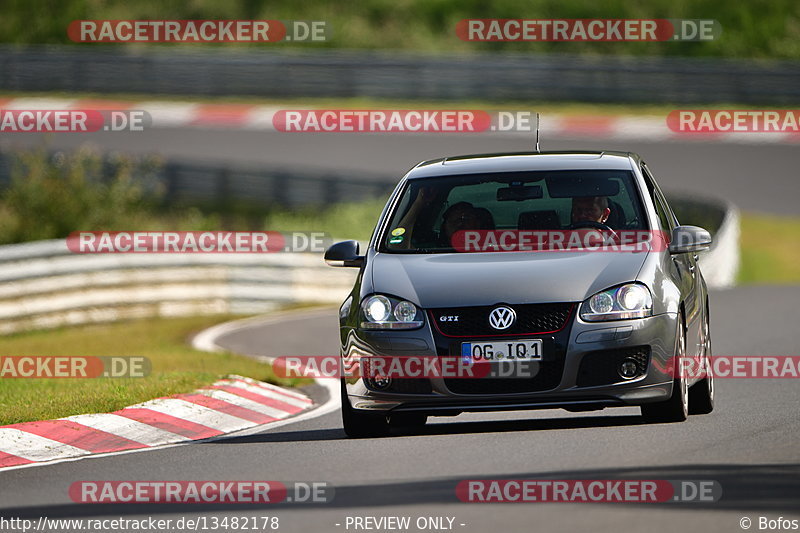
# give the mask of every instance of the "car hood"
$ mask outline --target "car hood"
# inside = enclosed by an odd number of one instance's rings
[[[500,303],[520,304],[525,303],[576,302],[583,301],[598,291],[622,283],[635,280],[648,252],[574,252],[523,252],[458,254],[399,254],[377,253],[372,258],[371,269],[374,292],[392,295],[409,300],[425,308],[489,305]]]

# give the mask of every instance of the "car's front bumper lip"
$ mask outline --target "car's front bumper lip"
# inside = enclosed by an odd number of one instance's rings
[[[461,412],[479,412],[568,408],[592,408],[619,407],[666,400],[670,397],[672,390],[672,382],[629,388],[624,392],[617,390],[615,395],[601,393],[597,390],[588,390],[573,394],[539,393],[525,397],[501,395],[473,398],[465,396],[445,396],[433,397],[429,395],[412,397],[395,395],[395,398],[370,396],[349,396],[352,408],[371,411],[412,412],[424,412],[434,415],[438,412],[443,415],[454,414]]]

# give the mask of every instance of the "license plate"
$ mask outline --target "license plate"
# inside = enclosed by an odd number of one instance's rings
[[[541,360],[543,343],[541,339],[527,339],[523,340],[511,340],[488,342],[461,343],[461,352],[462,360],[467,363],[480,362],[513,361],[528,361]]]

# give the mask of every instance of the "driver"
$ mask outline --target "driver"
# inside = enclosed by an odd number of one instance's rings
[[[489,222],[479,208],[474,207],[471,203],[462,201],[450,206],[443,215],[443,221],[441,227],[441,234],[440,238],[441,244],[448,246],[452,245],[452,238],[455,233],[460,230],[472,230],[489,229]],[[491,216],[487,211],[487,215]]]
[[[571,221],[574,224],[581,222],[595,222],[605,224],[611,212],[607,197],[602,196],[596,197],[576,197],[572,199]]]

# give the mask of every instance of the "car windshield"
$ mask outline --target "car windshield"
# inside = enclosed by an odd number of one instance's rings
[[[632,172],[623,170],[570,170],[479,174],[413,179],[408,181],[400,200],[388,216],[389,222],[380,238],[379,251],[396,253],[445,253],[454,251],[453,238],[462,230],[567,230],[579,228],[595,228],[603,230],[647,230]]]

